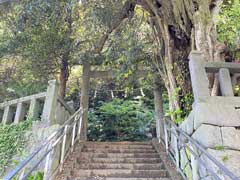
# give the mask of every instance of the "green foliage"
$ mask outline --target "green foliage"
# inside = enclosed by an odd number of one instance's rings
[[[236,45],[239,44],[240,38],[239,40],[240,30],[240,23],[239,25],[240,17],[240,1],[238,0],[225,0],[225,1],[222,6],[220,14],[218,18],[218,37],[220,41],[224,42],[233,49],[237,49]]]
[[[95,110],[97,111],[91,111],[89,117],[89,127],[88,136],[90,140],[99,141],[121,141],[125,140],[134,141],[144,140],[147,139],[147,134],[153,126],[153,110],[149,107],[144,104],[141,100],[128,100],[124,101],[119,99],[114,99],[113,101],[108,103],[104,103]]]
[[[193,100],[193,95],[192,93],[188,93],[181,97],[180,98],[181,108],[175,109],[176,110],[171,110],[167,109],[166,112],[166,116],[170,116],[175,118],[175,122],[178,124],[182,123],[189,114],[191,112],[192,108]],[[173,101],[178,95],[178,94],[181,89],[182,88],[177,88],[175,92],[173,97],[170,97],[173,99],[169,99]],[[165,94],[164,100],[165,98],[165,101],[168,100],[168,96],[167,98]],[[166,105],[166,102],[165,103]]]
[[[234,94],[238,96],[240,96],[240,85],[236,85],[234,88]]]
[[[175,123],[179,124],[184,121],[184,117],[182,116],[184,111],[178,108],[178,109],[171,111],[169,110],[166,114],[166,116],[174,117],[175,119]]]
[[[9,125],[0,125],[0,175],[4,172],[5,168],[10,164],[14,155],[21,154],[23,151],[25,147],[26,140],[25,133],[30,129],[32,124],[32,120],[29,118],[25,121],[21,122],[18,124],[13,124],[13,123]]]
[[[31,175],[25,180],[43,180],[44,178],[44,173],[42,172],[37,172],[33,175]],[[16,178],[13,178],[13,180],[18,180],[18,177],[14,177]]]
[[[181,108],[185,111],[182,112],[182,117],[187,117],[191,111],[192,109],[192,105],[194,100],[193,95],[192,93],[188,93],[184,95],[181,99],[182,100],[180,100],[183,107]]]

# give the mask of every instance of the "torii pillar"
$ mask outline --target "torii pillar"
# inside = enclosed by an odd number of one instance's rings
[[[80,107],[84,110],[82,118],[82,128],[81,139],[83,140],[87,140],[87,136],[88,118],[88,114],[89,98],[90,80],[90,70],[91,66],[89,62],[85,61],[83,61],[83,68],[82,79],[81,86],[82,84],[81,90]]]

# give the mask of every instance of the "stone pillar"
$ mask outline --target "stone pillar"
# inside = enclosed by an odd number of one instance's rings
[[[219,71],[219,79],[220,85],[221,95],[224,96],[232,96],[232,97],[234,96],[233,89],[231,81],[230,73],[228,69],[224,68],[221,68]]]
[[[63,116],[64,112],[63,114],[63,109],[60,103],[57,103],[56,110],[57,114],[56,112],[55,117],[58,121],[59,122],[61,123],[59,124],[63,124],[64,120],[63,121]]]
[[[21,102],[17,104],[17,107],[15,116],[14,120],[14,124],[18,124],[20,121],[24,120],[24,118],[26,114],[26,109],[25,105]]]
[[[4,110],[3,118],[2,122],[4,123],[2,124],[9,124],[13,121],[14,111],[13,107],[10,106],[6,106]]]
[[[31,100],[29,110],[28,116],[34,119],[37,119],[39,117],[40,107],[40,102],[35,98]]]
[[[191,78],[192,86],[194,97],[195,102],[198,102],[200,98],[206,98],[210,97],[209,89],[208,87],[209,83],[207,75],[205,68],[205,62],[200,52],[196,51],[192,51],[190,54],[189,59],[190,59],[189,64]]]
[[[57,81],[56,80],[52,80],[50,81],[49,82],[49,86],[48,86],[45,100],[43,109],[42,120],[47,122],[50,125],[57,124],[57,121],[55,117],[56,110],[57,104],[58,95],[59,91],[59,85]]]
[[[89,96],[90,82],[90,67],[91,67],[89,62],[85,61],[83,61],[83,72],[82,77],[81,92],[80,107],[84,110],[83,117],[82,128],[81,139],[86,140],[87,140],[87,136],[88,116]]]
[[[163,139],[164,139],[164,128],[163,115],[164,117],[163,112],[163,108],[162,93],[161,88],[159,84],[158,82],[157,84],[157,78],[154,83],[154,101],[155,111],[156,127],[156,132],[158,140]]]

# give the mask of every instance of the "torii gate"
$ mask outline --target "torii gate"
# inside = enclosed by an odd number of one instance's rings
[[[106,71],[91,71],[91,65],[89,62],[85,61],[83,61],[82,64],[83,68],[82,79],[81,86],[82,84],[81,90],[80,107],[82,107],[84,111],[83,114],[82,121],[83,119],[82,135],[83,139],[81,140],[87,140],[87,136],[88,118],[89,98],[90,84],[90,80],[91,78],[110,79],[114,77],[116,77],[115,76],[114,72],[110,70]],[[148,71],[140,70],[137,72],[137,76],[140,78],[141,77],[147,77],[145,76],[149,73]],[[160,134],[160,128],[161,124],[160,122],[160,118],[157,118],[157,131],[158,137]],[[158,109],[160,108],[161,110],[161,107],[155,107],[156,115],[158,117],[159,115],[159,110],[160,112],[163,111]],[[159,100],[160,100],[159,93],[157,93],[158,96],[159,97],[155,98],[155,102]],[[155,88],[154,91],[158,90],[158,88]],[[156,93],[154,93],[154,97],[156,94]],[[162,103],[157,103],[160,104]]]

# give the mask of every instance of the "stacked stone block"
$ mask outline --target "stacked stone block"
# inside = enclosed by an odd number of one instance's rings
[[[230,75],[240,72],[240,65],[233,63],[209,63],[204,60],[199,52],[192,52],[190,56],[190,69],[194,98],[193,110],[185,121],[179,126],[185,131],[206,148],[207,152],[214,157],[236,175],[240,177],[240,128],[240,112],[237,107],[240,107],[240,97],[234,97],[232,84]],[[207,73],[218,73],[218,75],[220,86],[221,96],[210,96],[208,78]],[[199,179],[206,178],[207,174],[203,169],[199,169],[198,176]],[[218,170],[213,163],[209,161],[208,163],[216,173]],[[182,161],[187,158],[182,157]],[[203,159],[204,161],[208,161],[207,159]]]

